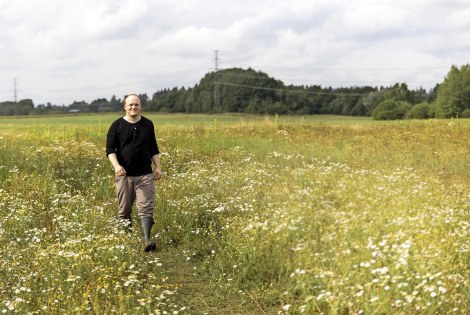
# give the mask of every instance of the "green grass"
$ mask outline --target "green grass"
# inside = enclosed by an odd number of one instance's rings
[[[282,116],[277,118],[274,116],[259,116],[243,114],[166,114],[144,113],[144,115],[160,125],[195,125],[200,124],[207,125],[220,123],[225,124],[252,123],[256,123],[268,120],[274,122],[276,119],[281,120],[285,123],[306,124],[314,122],[322,124],[353,124],[376,123],[372,118],[360,117],[332,116],[331,115],[315,116]],[[105,114],[78,114],[58,115],[36,116],[6,116],[0,117],[0,126],[35,126],[39,127],[44,126],[77,126],[96,125],[102,123],[107,125],[125,113],[107,113]]]
[[[164,177],[157,185],[155,235],[160,252],[143,255],[139,228],[128,234],[111,219],[116,215],[112,170],[103,151],[107,127],[119,114],[52,117],[1,118],[0,126],[0,312],[17,313],[80,314],[84,313],[253,314],[464,314],[470,308],[469,273],[470,249],[469,236],[470,120],[444,120],[379,122],[368,119],[327,116],[279,117],[235,115],[148,115],[156,124]]]

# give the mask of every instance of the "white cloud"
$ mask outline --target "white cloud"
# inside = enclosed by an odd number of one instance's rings
[[[213,70],[213,50],[219,50],[220,67],[249,67],[263,71],[287,84],[356,85],[380,85],[404,81],[411,87],[423,86],[429,88],[442,81],[452,64],[462,65],[469,62],[468,51],[470,47],[470,13],[468,0],[362,0],[358,1],[336,0],[329,1],[291,0],[270,1],[232,0],[223,1],[207,0],[92,0],[68,1],[0,0],[0,101],[12,99],[13,78],[18,78],[19,98],[32,98],[36,104],[48,102],[69,104],[75,100],[91,101],[103,97],[109,98],[114,94],[120,97],[130,91],[150,94],[160,89],[176,86],[194,86],[206,72]]]
[[[122,0],[118,1],[114,0],[110,0],[100,4],[100,6],[92,10],[88,10],[86,15],[80,19],[83,23],[84,30],[91,38],[101,40],[131,39],[138,35],[140,27],[144,27],[142,17],[149,11],[149,6],[147,1]]]
[[[464,30],[470,28],[470,9],[466,9],[461,11],[455,12],[449,17],[448,21],[450,25],[451,28],[459,31],[460,30]]]

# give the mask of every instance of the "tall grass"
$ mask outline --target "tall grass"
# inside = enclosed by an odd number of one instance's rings
[[[347,120],[281,117],[168,116],[150,117],[156,121],[164,178],[158,183],[155,214],[157,243],[163,253],[181,249],[186,261],[194,263],[199,280],[218,284],[218,290],[206,293],[220,298],[236,296],[246,313],[327,314],[424,314],[447,313],[464,314],[470,308],[469,273],[469,175],[470,122],[465,120],[373,123],[368,120]],[[103,150],[109,116],[98,116],[81,123],[63,121],[49,126],[40,121],[15,128],[15,121],[0,122],[0,311],[23,313],[201,313],[205,310],[189,308],[191,296],[180,296],[176,285],[171,280],[159,255],[142,255],[139,231],[127,235],[112,219],[116,212],[112,172]]]

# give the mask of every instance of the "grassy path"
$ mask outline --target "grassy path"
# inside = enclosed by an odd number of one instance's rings
[[[181,314],[187,314],[198,315],[207,314],[211,315],[216,314],[238,315],[259,314],[271,314],[278,313],[273,310],[271,312],[262,307],[253,299],[253,295],[246,293],[234,293],[225,291],[216,283],[210,281],[210,277],[206,277],[198,273],[200,263],[186,260],[186,256],[181,248],[170,248],[159,252],[156,254],[162,264],[167,279],[166,283],[177,288],[177,293],[175,297],[175,302],[187,308]]]

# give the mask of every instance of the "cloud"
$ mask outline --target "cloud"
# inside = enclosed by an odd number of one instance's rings
[[[355,7],[345,11],[340,20],[336,22],[341,30],[344,31],[339,35],[342,37],[353,37],[357,39],[378,40],[385,37],[396,36],[400,36],[409,32],[410,28],[409,21],[411,13],[402,8],[397,8],[389,4],[379,2],[365,6]]]
[[[249,67],[266,72],[287,84],[356,85],[378,85],[399,82],[409,83],[410,87],[424,86],[429,88],[442,81],[451,65],[468,63],[468,52],[470,44],[470,13],[467,0],[360,0],[356,1],[336,0],[291,0],[273,1],[229,0],[225,1],[205,0],[85,0],[70,2],[59,0],[48,0],[46,5],[42,2],[30,0],[7,0],[0,3],[0,101],[12,99],[13,78],[18,78],[19,96],[32,98],[36,104],[49,102],[68,105],[75,100],[91,101],[97,98],[125,95],[130,91],[150,94],[160,89],[176,86],[194,86],[206,72],[213,70],[213,50],[219,50],[220,68]]]
[[[93,39],[98,40],[132,39],[134,37],[139,35],[140,28],[145,27],[143,23],[145,20],[142,18],[149,9],[148,1],[118,0],[120,1],[113,0],[99,4],[101,5],[93,10],[85,11],[86,13],[82,20],[85,33]]]

